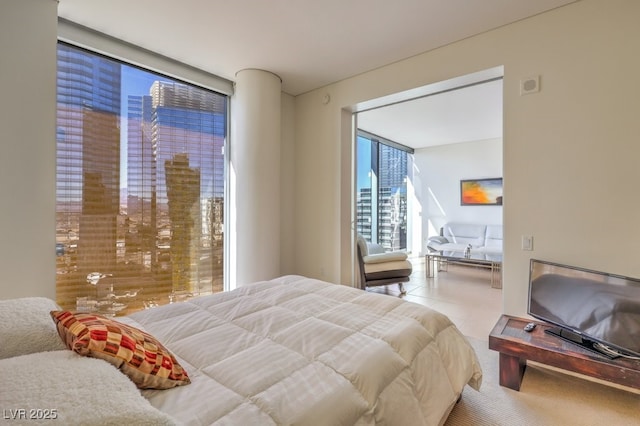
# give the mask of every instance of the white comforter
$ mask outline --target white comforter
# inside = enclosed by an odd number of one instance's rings
[[[167,390],[142,392],[152,405],[187,425],[227,424],[232,425],[261,425],[284,424],[309,425],[434,425],[443,423],[467,383],[478,390],[482,375],[476,355],[466,340],[447,317],[428,308],[392,297],[296,276],[287,276],[275,280],[247,285],[231,292],[221,293],[139,312],[128,317],[126,321],[145,329],[159,339],[176,355],[191,377],[192,384]]]

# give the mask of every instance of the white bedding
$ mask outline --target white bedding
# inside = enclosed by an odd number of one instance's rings
[[[464,337],[447,317],[428,308],[392,297],[296,276],[287,276],[273,280],[244,286],[234,291],[196,298],[188,302],[168,305],[135,313],[123,320],[150,332],[175,354],[192,379],[192,384],[167,390],[147,390],[142,393],[154,406],[187,425],[227,424],[244,425],[294,424],[303,425],[350,425],[354,424],[435,425],[443,423],[467,383],[476,390],[480,386],[482,374],[476,355]]]

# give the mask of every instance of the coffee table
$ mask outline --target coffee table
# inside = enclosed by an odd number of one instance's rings
[[[492,288],[502,288],[501,277],[502,254],[492,254],[476,252],[472,250],[469,254],[459,251],[431,251],[426,254],[426,273],[428,278],[433,277],[436,271],[447,271],[448,264],[455,264],[478,267],[491,270],[491,274],[490,283]]]

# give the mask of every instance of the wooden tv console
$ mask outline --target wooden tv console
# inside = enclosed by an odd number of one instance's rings
[[[637,389],[640,389],[640,361],[622,358],[617,358],[612,360],[554,336],[548,335],[544,330],[552,327],[547,324],[507,315],[502,315],[494,327],[489,337],[489,348],[499,352],[499,381],[500,385],[519,391],[528,360],[574,372]],[[524,331],[524,326],[530,322],[535,322],[538,326],[531,332]]]

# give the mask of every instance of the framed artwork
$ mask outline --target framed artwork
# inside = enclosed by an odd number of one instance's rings
[[[494,205],[502,205],[503,197],[503,178],[491,178],[487,179],[476,179],[460,180],[460,187],[461,205],[463,206]]]

